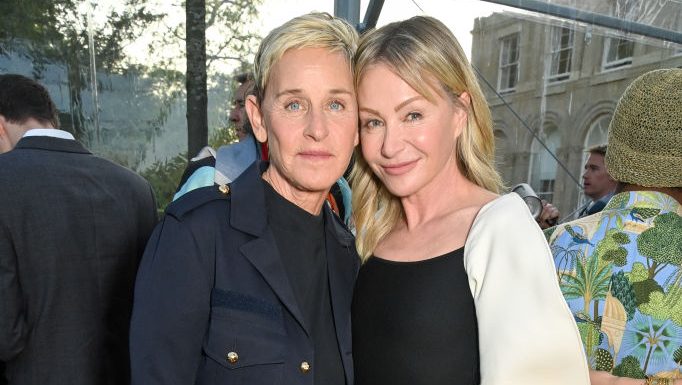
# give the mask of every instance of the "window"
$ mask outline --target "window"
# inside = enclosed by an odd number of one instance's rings
[[[606,38],[603,68],[607,70],[629,65],[632,63],[632,59],[634,48],[634,42],[626,39],[616,38]]]
[[[570,75],[572,61],[572,57],[574,37],[574,31],[568,28],[560,27],[555,27],[552,29],[551,52],[551,58],[550,81],[559,81],[568,79]]]
[[[673,56],[678,56],[682,55],[682,46],[680,46],[676,48],[673,54]]]
[[[552,202],[554,195],[554,186],[556,178],[558,164],[554,158],[537,139],[534,139],[531,148],[530,176],[529,178],[530,184],[540,198]],[[540,138],[551,152],[555,154],[561,143],[561,138],[558,129],[554,126],[549,126],[542,131],[539,135]]]
[[[500,40],[501,44],[498,86],[498,91],[513,91],[518,81],[519,61],[519,34],[517,33],[505,37]]]

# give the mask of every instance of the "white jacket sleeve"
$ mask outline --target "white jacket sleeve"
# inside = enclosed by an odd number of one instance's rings
[[[540,229],[533,219],[523,201],[515,194],[507,194],[485,205],[478,214],[469,233],[464,249],[464,262],[475,304],[478,323],[481,379],[481,385],[573,385],[590,384],[587,364],[577,327],[560,291],[550,250]]]

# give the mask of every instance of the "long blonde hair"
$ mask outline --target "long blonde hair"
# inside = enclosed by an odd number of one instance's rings
[[[498,194],[502,187],[502,181],[494,166],[494,138],[490,110],[473,70],[456,38],[443,23],[432,17],[418,16],[406,20],[389,24],[362,36],[355,58],[355,84],[357,88],[368,66],[381,63],[388,66],[409,85],[428,100],[433,102],[438,97],[431,88],[434,79],[447,95],[467,111],[467,123],[456,143],[457,166],[465,178],[477,185]],[[353,196],[352,207],[356,229],[356,243],[358,251],[363,260],[369,258],[381,239],[392,230],[403,215],[401,202],[388,191],[372,172],[360,151],[356,149],[356,160],[351,176]],[[462,105],[457,97],[464,92],[470,94],[469,106]]]

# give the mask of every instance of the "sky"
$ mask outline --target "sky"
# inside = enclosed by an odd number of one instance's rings
[[[426,15],[436,17],[449,27],[470,59],[471,56],[471,33],[475,18],[481,16],[487,16],[494,12],[500,12],[511,8],[479,0],[385,0],[377,25],[379,27],[390,22],[402,20],[417,15]],[[264,0],[259,10],[261,29],[263,36],[275,27],[296,16],[312,11],[325,11],[333,15],[334,0],[298,0],[294,1],[274,0]],[[360,20],[362,21],[369,2],[369,0],[361,0]]]

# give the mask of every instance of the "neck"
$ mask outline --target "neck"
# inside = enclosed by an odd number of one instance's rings
[[[623,183],[620,189],[621,192],[640,191],[651,191],[663,193],[670,196],[675,199],[678,203],[682,204],[682,187],[648,187],[631,184]]]
[[[300,207],[312,215],[319,215],[326,198],[328,191],[322,192],[315,191],[313,192],[299,190],[282,178],[276,173],[272,171],[272,165],[262,174],[262,178],[273,187],[276,192],[289,201]]]
[[[475,189],[479,188],[462,175],[454,163],[449,165],[431,181],[419,191],[409,196],[400,198],[404,216],[405,224],[408,230],[412,230],[434,219],[445,216],[470,204],[472,197],[476,195]]]

